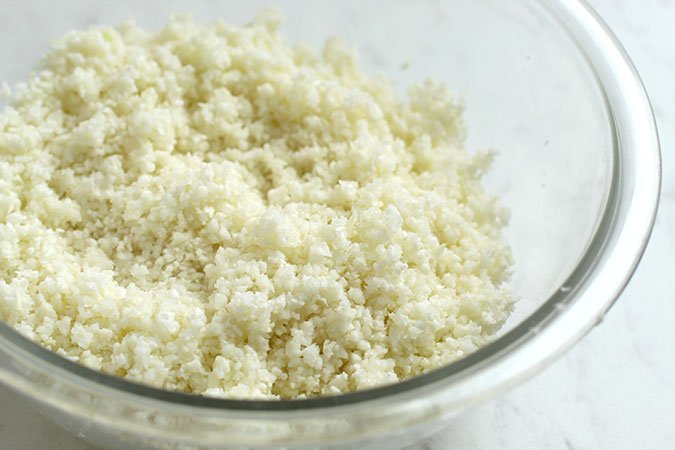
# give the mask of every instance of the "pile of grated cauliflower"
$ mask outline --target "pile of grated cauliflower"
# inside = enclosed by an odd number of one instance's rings
[[[24,335],[63,356],[97,370],[161,388],[231,398],[288,398],[336,394],[396,382],[455,360],[485,344],[509,316],[515,301],[506,286],[512,257],[500,234],[508,215],[495,198],[485,193],[479,180],[491,161],[490,152],[470,154],[464,146],[460,107],[443,86],[430,81],[411,88],[407,100],[399,98],[386,80],[362,74],[351,50],[338,40],[329,40],[320,56],[305,47],[290,48],[278,33],[279,17],[269,11],[244,27],[196,24],[188,17],[176,17],[160,32],[146,32],[131,23],[70,33],[58,40],[26,83],[14,89],[0,118],[0,317]]]

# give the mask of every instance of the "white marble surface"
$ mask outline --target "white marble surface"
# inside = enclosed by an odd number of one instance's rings
[[[591,0],[595,6],[621,39],[637,66],[651,96],[660,130],[663,152],[664,181],[661,207],[654,234],[643,261],[630,285],[602,324],[566,355],[533,379],[508,393],[463,415],[441,433],[409,450],[486,449],[653,449],[675,449],[675,325],[675,304],[665,281],[672,278],[672,257],[675,252],[675,158],[672,151],[675,141],[675,5],[671,0]],[[16,395],[0,386],[0,449],[96,450],[60,429],[28,408]]]

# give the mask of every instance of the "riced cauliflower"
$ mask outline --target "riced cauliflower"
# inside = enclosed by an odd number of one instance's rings
[[[287,398],[337,394],[395,382],[446,364],[479,348],[500,328],[513,308],[513,298],[506,285],[512,258],[500,235],[507,213],[479,182],[490,161],[490,152],[471,154],[464,146],[460,107],[443,85],[427,82],[411,88],[407,99],[399,98],[387,80],[362,74],[352,51],[339,40],[328,40],[320,56],[304,46],[290,48],[278,33],[279,17],[268,12],[243,28],[217,23],[202,27],[186,17],[175,18],[159,32],[147,32],[132,23],[73,32],[58,40],[26,83],[15,88],[0,119],[0,317],[24,335],[71,360],[108,373],[161,388],[229,398]]]

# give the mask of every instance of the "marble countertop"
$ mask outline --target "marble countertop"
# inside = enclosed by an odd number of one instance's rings
[[[598,10],[618,36],[632,57],[650,94],[660,131],[663,153],[664,180],[661,205],[653,237],[642,262],[629,286],[603,322],[567,354],[529,381],[496,399],[476,408],[461,416],[442,432],[407,450],[478,449],[525,449],[544,448],[552,450],[593,449],[675,449],[675,354],[673,350],[675,303],[665,281],[672,276],[672,256],[675,252],[675,158],[671,150],[675,145],[675,19],[675,4],[670,0],[649,0],[638,2],[627,0],[592,0],[591,4]],[[7,450],[43,449],[54,450],[96,450],[62,430],[27,407],[17,395],[0,386],[0,448]]]

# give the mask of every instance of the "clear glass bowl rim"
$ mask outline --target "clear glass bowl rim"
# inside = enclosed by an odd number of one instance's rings
[[[607,202],[599,225],[578,265],[563,286],[523,322],[498,339],[461,360],[419,376],[391,385],[329,397],[283,400],[243,400],[211,398],[153,388],[89,369],[59,356],[24,337],[4,323],[0,323],[0,348],[50,373],[116,396],[122,395],[133,401],[159,402],[169,407],[197,409],[210,414],[264,412],[272,419],[282,415],[313,414],[319,409],[336,412],[343,407],[377,401],[406,401],[417,397],[431,388],[446,391],[457,387],[456,405],[468,406],[495,395],[533,375],[575,343],[597,324],[621,293],[637,266],[651,234],[657,210],[661,183],[661,167],[658,134],[648,97],[636,70],[619,42],[602,20],[584,0],[535,0],[537,4],[549,12],[568,33],[595,74],[598,87],[602,90],[615,133],[612,181]],[[16,389],[30,395],[25,384],[6,381]]]

